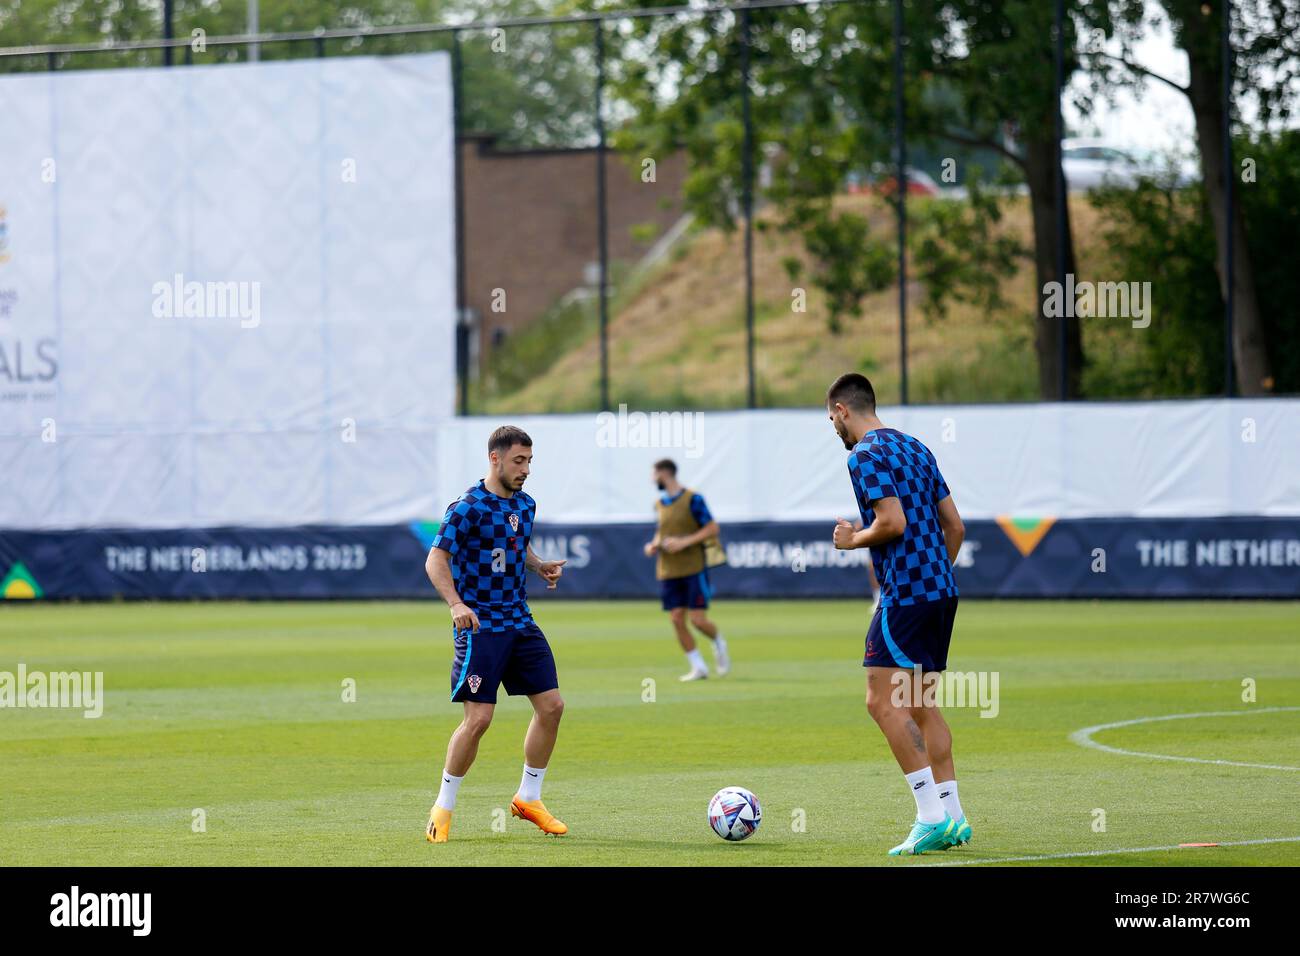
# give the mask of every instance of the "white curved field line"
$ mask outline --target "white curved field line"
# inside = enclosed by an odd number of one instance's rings
[[[1070,734],[1070,740],[1082,746],[1120,755],[1142,757],[1152,759],[1286,771],[1300,772],[1300,767],[1170,755],[1133,751],[1102,744],[1092,739],[1092,735],[1100,731],[1162,721],[1205,718],[1251,716],[1261,714],[1300,711],[1300,706],[1264,708],[1242,711],[1192,713],[1140,718],[1083,728]]]
[[[1300,711],[1300,706],[1287,706],[1241,711],[1193,713],[1140,718],[1092,726],[1073,732],[1069,739],[1081,745],[1110,753],[1154,759],[1286,771],[1300,771],[1300,767],[1157,754],[1127,750],[1102,744],[1092,739],[1093,734],[1105,730],[1156,722],[1187,719],[1242,716],[1272,713]],[[941,863],[920,864],[924,866],[956,866],[986,864],[1035,862],[1178,850],[1185,847],[1176,844],[1146,847],[1105,849],[1029,856],[945,861]],[[1300,836],[1216,842],[1218,847],[1231,847],[1300,842]]]

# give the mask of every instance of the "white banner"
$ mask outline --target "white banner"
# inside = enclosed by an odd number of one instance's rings
[[[381,58],[348,57],[238,65],[0,76],[0,467],[5,477],[0,527],[267,525],[390,522],[437,508],[431,485],[436,424],[453,413],[455,293],[452,90],[447,54]]]
[[[1219,401],[933,406],[879,409],[883,423],[919,437],[934,453],[964,518],[1202,517],[1231,515],[1300,516],[1300,399]],[[510,418],[534,438],[534,468],[527,487],[539,504],[539,520],[577,523],[651,521],[654,490],[650,482],[651,463],[665,456],[677,461],[681,482],[702,492],[718,520],[823,520],[857,516],[843,448],[822,408],[749,412],[645,413],[627,409],[620,413]],[[486,470],[486,435],[505,419],[470,419],[448,423],[440,435],[439,500],[445,505]]]

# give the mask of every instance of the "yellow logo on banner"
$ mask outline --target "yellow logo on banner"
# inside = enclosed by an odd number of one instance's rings
[[[1032,553],[1056,521],[1054,517],[1036,518],[1020,518],[1004,515],[996,518],[997,523],[1022,555],[1026,557]]]
[[[22,562],[17,562],[12,567],[9,572],[0,583],[0,595],[5,599],[31,599],[43,597],[43,591]]]

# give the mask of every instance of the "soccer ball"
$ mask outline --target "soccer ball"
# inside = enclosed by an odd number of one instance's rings
[[[761,809],[758,799],[752,792],[740,787],[727,787],[717,792],[708,804],[708,822],[716,834],[724,840],[736,842],[745,840],[757,830],[761,821]]]

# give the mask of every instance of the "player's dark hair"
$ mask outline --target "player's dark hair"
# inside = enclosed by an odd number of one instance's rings
[[[489,455],[493,452],[504,452],[516,445],[520,445],[531,448],[533,443],[528,434],[518,427],[506,425],[499,427],[492,432],[489,438],[488,445]]]
[[[868,379],[860,373],[852,372],[840,375],[829,388],[827,394],[827,406],[839,403],[857,413],[874,413],[876,405],[876,399],[873,387]]]
[[[665,470],[675,477],[677,473],[677,467],[672,459],[664,458],[654,463],[654,470]]]

